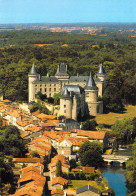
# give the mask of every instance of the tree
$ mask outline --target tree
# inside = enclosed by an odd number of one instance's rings
[[[44,101],[47,97],[47,95],[46,94],[42,94],[42,92],[40,91],[38,92],[37,93],[36,98],[41,100]]]
[[[135,195],[136,191],[136,138],[132,147],[133,151],[132,150],[133,154],[132,157],[127,161],[126,165],[126,169],[127,173],[126,171],[127,186],[132,193],[129,194],[129,196],[131,196]]]
[[[124,110],[124,106],[122,100],[122,87],[124,79],[124,75],[122,74],[120,74],[122,70],[120,70],[120,68],[116,66],[115,68],[108,73],[107,80],[107,86],[105,90],[103,95],[104,107],[104,112],[113,112],[122,113]]]
[[[103,149],[102,150],[102,145],[96,142],[86,142],[80,147],[79,152],[79,158],[81,162],[82,165],[85,166],[90,166],[97,167],[102,166],[103,162],[104,162],[102,156],[101,157],[102,153]]]
[[[2,126],[2,117],[0,117],[0,126]]]
[[[53,97],[54,99],[54,103],[55,105],[59,105],[60,103],[60,99],[61,93],[55,93]]]
[[[0,193],[2,195],[8,194],[6,195],[10,194],[8,193],[13,194],[17,186],[17,182],[13,172],[12,169],[13,164],[11,160],[9,162],[8,159],[2,154],[4,153],[0,153],[0,175],[1,173],[0,178],[0,182],[1,186]],[[7,162],[5,161],[6,159],[7,161]]]
[[[0,151],[4,153],[6,155],[12,155],[14,157],[23,157],[27,151],[27,149],[25,147],[25,143],[23,139],[21,138],[20,133],[18,128],[12,125],[4,127],[1,127],[0,134]]]
[[[62,176],[62,164],[60,160],[58,160],[56,164],[56,169],[57,167],[56,171],[56,175],[57,177]]]
[[[112,127],[112,134],[117,137],[117,138],[119,141],[120,142],[124,142],[125,144],[131,141],[132,141],[134,132],[134,129],[132,120],[128,119],[124,119],[122,120],[117,120],[113,126]]]
[[[38,110],[42,113],[49,114],[50,114],[50,112],[46,106],[39,100],[38,101],[33,103],[32,105],[32,109],[31,107],[30,112],[32,113]]]
[[[88,120],[84,122],[83,121],[82,128],[81,129],[85,130],[89,130],[96,131],[96,127],[97,125],[96,120],[92,119],[93,120]]]
[[[40,156],[37,151],[32,151],[31,154],[32,158],[35,157],[41,158],[40,157]]]
[[[76,168],[77,165],[75,159],[72,159],[69,161],[70,165],[70,169]]]

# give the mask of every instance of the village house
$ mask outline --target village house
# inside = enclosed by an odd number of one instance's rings
[[[52,190],[51,193],[52,196],[64,196],[64,191],[57,189],[56,190]]]
[[[66,185],[67,187],[68,182],[69,181],[64,178],[60,177],[54,177],[56,178],[52,178],[52,184],[51,182],[52,186],[52,190],[61,189],[63,189]]]
[[[42,157],[48,156],[49,160],[50,159],[52,148],[52,144],[49,142],[47,142],[47,138],[42,135],[41,135],[37,137],[32,141],[28,144],[28,146],[30,154],[34,151],[35,151]]]
[[[63,119],[63,120],[59,122],[59,126],[56,127],[55,130],[71,131],[69,130],[73,129],[80,129],[80,125],[76,120],[69,118],[65,118],[67,119]]]
[[[64,195],[69,196],[75,196],[76,194],[76,190],[72,189],[65,189],[64,191]]]
[[[87,195],[96,196],[100,196],[101,194],[99,190],[89,185],[85,185],[87,186],[84,186],[80,188],[77,189],[76,194],[78,196],[89,196]]]
[[[18,188],[15,193],[16,194],[10,195],[13,196],[30,195],[32,196],[36,195],[37,196],[45,196],[45,187],[46,179],[43,175],[43,171],[44,167],[43,164],[37,163],[35,164],[30,165],[32,166],[28,166],[22,169],[20,177],[18,181]]]
[[[106,149],[108,146],[108,137],[106,132],[102,131],[89,131],[77,129],[73,129],[72,131],[71,129],[71,135],[74,137],[81,138],[85,138],[89,140],[87,141],[94,142],[99,142],[103,144],[103,149]]]
[[[51,175],[51,179],[54,177],[56,177],[56,171],[57,167],[56,169],[56,163],[59,161],[61,161],[62,167],[62,172],[64,172],[68,174],[70,168],[71,167],[67,164],[66,159],[64,155],[57,155],[51,159],[51,164],[50,162],[49,167]]]
[[[23,166],[24,163],[26,166],[30,166],[37,163],[42,163],[45,161],[43,159],[39,158],[35,158],[37,157],[33,158],[13,158],[13,162],[15,165],[15,167],[19,165],[22,166]]]
[[[80,168],[74,168],[70,171],[74,173],[79,173],[92,174],[95,172],[95,167],[81,167],[83,168],[78,169]]]

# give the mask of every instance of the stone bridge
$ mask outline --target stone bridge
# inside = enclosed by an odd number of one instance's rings
[[[111,165],[111,163],[116,162],[116,163],[120,163],[120,167],[121,166],[126,163],[126,161],[132,156],[126,156],[112,155],[102,155],[102,156],[104,160],[104,161],[108,163],[108,165]]]

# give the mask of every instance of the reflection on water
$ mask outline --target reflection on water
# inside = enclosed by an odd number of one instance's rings
[[[115,192],[116,196],[125,196],[127,191],[126,184],[125,173],[125,169],[124,169],[120,167],[116,167],[112,166],[113,167],[109,167],[101,169],[102,173],[103,173],[103,177],[107,179],[109,185]]]
[[[129,147],[125,148],[119,148],[117,152],[115,152],[115,155],[126,156],[132,156],[132,149],[130,145]]]
[[[116,196],[125,196],[127,192],[126,184],[125,173],[126,172],[125,168],[119,167],[119,163],[115,162],[114,162],[112,166],[103,168],[101,170],[103,174],[103,177],[107,179],[109,185],[115,192]],[[119,149],[115,154],[115,155],[126,156],[132,156],[132,151],[131,147],[126,147],[128,148],[119,148]]]

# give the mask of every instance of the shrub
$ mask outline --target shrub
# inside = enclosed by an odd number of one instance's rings
[[[73,180],[75,180],[75,176],[74,173],[70,172],[69,171],[68,178],[68,179]]]

